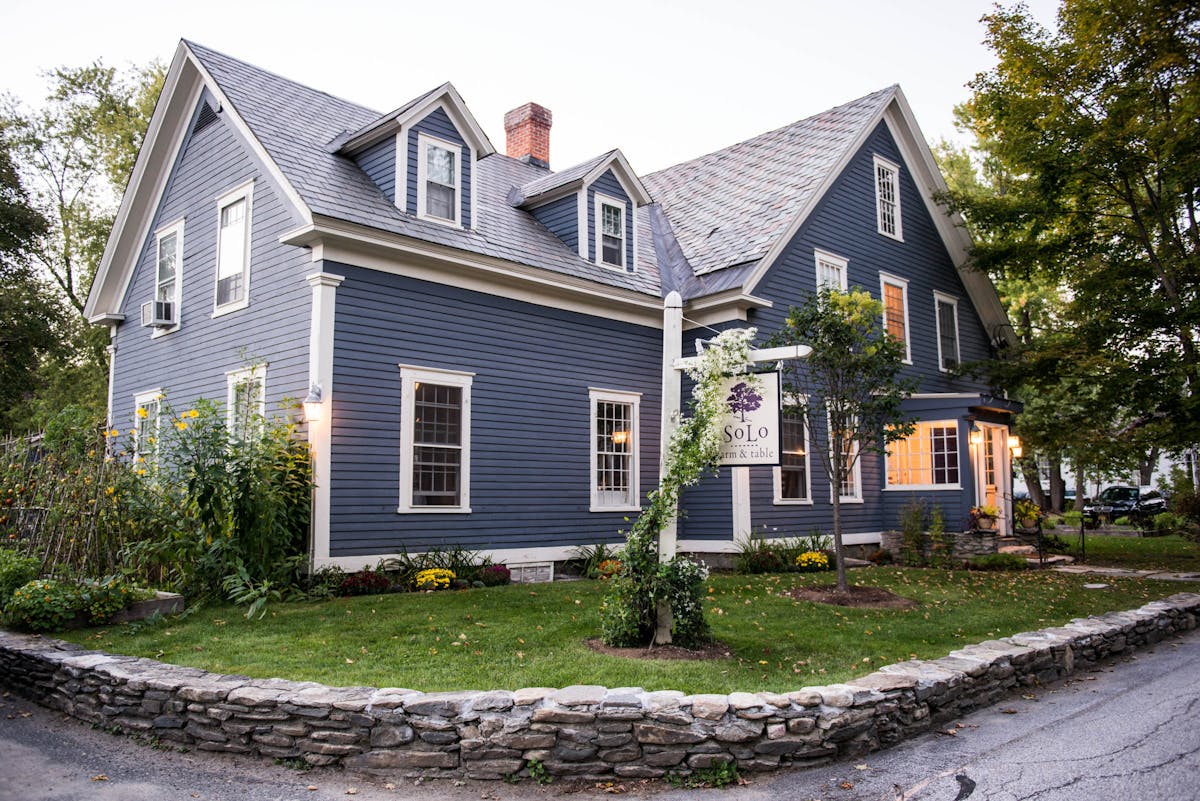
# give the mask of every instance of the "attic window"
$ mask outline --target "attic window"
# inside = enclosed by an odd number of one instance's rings
[[[899,186],[899,165],[875,155],[874,164],[877,210],[877,229],[879,233],[902,241],[902,231]]]
[[[419,141],[418,212],[421,217],[442,222],[458,223],[460,217],[459,189],[461,182],[461,149],[456,145],[421,135]]]
[[[625,268],[625,204],[613,199],[597,196],[597,205],[598,259],[601,264],[622,269]]]

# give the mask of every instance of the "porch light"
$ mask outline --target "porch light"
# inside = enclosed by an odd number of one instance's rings
[[[984,443],[984,435],[982,430],[976,424],[972,424],[969,437],[971,445],[980,446]]]
[[[321,386],[315,382],[311,384],[309,395],[303,401],[303,405],[306,421],[311,422],[319,422],[322,417],[324,404]]]
[[[1018,459],[1023,455],[1023,449],[1020,440],[1018,436],[1013,435],[1008,438],[1008,444],[1012,457]]]
[[[625,445],[628,441],[630,432],[626,430],[616,430],[612,432],[611,437],[612,442],[617,445]]]

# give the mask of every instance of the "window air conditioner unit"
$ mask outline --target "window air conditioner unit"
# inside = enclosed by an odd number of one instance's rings
[[[141,307],[141,318],[143,327],[170,327],[175,325],[174,312],[174,304],[169,301],[156,301],[144,302]]]

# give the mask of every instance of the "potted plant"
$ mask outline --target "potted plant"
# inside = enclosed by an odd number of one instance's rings
[[[1014,515],[1022,529],[1035,529],[1040,521],[1044,516],[1044,512],[1035,502],[1030,499],[1018,499],[1014,504]]]
[[[997,506],[985,505],[980,505],[971,508],[969,514],[971,527],[976,530],[994,530],[996,526],[996,521],[999,513]]]

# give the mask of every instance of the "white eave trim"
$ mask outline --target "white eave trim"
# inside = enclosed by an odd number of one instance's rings
[[[452,84],[448,82],[426,95],[424,100],[402,111],[398,110],[385,115],[355,132],[336,151],[349,154],[371,145],[423,118],[438,107],[443,109],[474,151],[479,159],[495,153],[495,149],[486,134],[470,112],[461,96]]]

